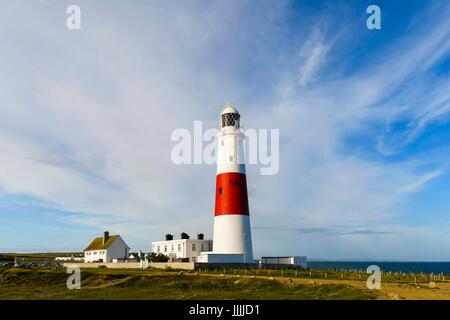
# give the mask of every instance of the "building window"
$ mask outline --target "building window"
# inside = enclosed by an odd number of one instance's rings
[[[230,162],[233,162],[233,156],[230,156]]]
[[[172,243],[171,248],[171,252],[174,252],[174,245]]]
[[[160,250],[160,246],[157,246],[157,251],[159,254]]]
[[[221,145],[224,146],[224,141],[225,140],[221,139]]]
[[[164,245],[164,252],[167,252],[167,245]]]
[[[196,245],[194,244],[192,244],[192,251],[196,251]]]
[[[201,251],[204,251],[204,247],[202,242],[201,247]]]
[[[178,244],[178,252],[181,252],[181,244]]]

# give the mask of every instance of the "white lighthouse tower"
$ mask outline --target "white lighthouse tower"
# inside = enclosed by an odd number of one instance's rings
[[[240,114],[233,106],[227,105],[222,112],[220,118],[220,129],[216,136],[217,148],[217,168],[215,198],[214,233],[213,236],[213,252],[205,252],[199,257],[198,262],[241,263],[253,263],[253,256],[246,177],[245,166],[244,144],[245,136],[240,127]]]

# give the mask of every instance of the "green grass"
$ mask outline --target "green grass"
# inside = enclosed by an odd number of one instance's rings
[[[66,286],[66,281],[69,275],[62,271],[44,270],[0,269],[0,299],[373,299],[377,296],[371,291],[357,289],[344,285],[291,285],[264,278],[226,277],[189,273],[179,274],[175,272],[166,272],[158,270],[111,270],[105,269],[82,271],[81,290],[69,290]]]
[[[62,252],[58,253],[54,252],[49,253],[0,253],[0,263],[14,262],[17,259],[18,262],[33,263],[41,264],[45,262],[55,262],[55,256],[70,256],[74,254],[79,254],[75,252]]]

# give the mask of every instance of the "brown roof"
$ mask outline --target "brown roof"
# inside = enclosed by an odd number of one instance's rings
[[[103,237],[99,237],[94,239],[84,250],[85,251],[98,250],[107,249],[119,236],[117,235],[113,235],[109,237],[109,238],[104,245],[103,242]]]

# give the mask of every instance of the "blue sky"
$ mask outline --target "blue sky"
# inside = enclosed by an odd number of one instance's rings
[[[258,165],[248,166],[251,219],[255,256],[293,254],[322,259],[450,260],[450,177],[449,173],[450,129],[450,4],[446,1],[258,1],[197,1],[185,2],[137,1],[131,6],[122,1],[4,1],[0,15],[0,226],[0,251],[55,251],[82,250],[89,241],[106,229],[120,234],[133,249],[149,250],[150,241],[161,239],[165,233],[212,233],[215,168],[209,165],[175,165],[170,161],[171,133],[178,128],[193,130],[193,120],[202,120],[205,128],[217,126],[220,110],[227,101],[237,106],[246,128],[280,129],[280,171],[274,176],[260,176]],[[81,6],[81,30],[69,31],[66,27],[66,7],[73,3]],[[366,8],[372,3],[381,6],[381,30],[368,30]]]

